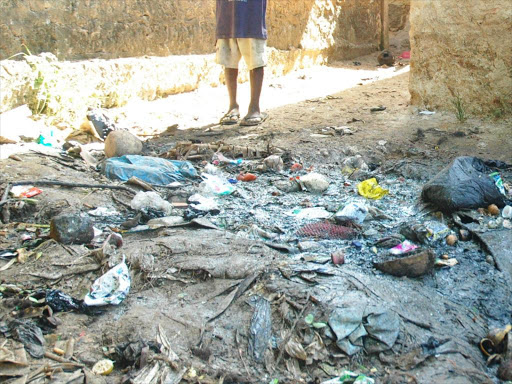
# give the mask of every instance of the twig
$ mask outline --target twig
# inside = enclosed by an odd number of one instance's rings
[[[288,342],[289,342],[298,323],[301,320],[304,313],[306,309],[309,305],[310,294],[309,291],[306,299],[306,303],[303,307],[299,315],[296,319],[286,338],[282,342],[280,347],[280,351],[275,366],[278,367],[283,355],[283,353]]]
[[[7,203],[9,199],[8,200],[8,195],[12,187],[12,184],[8,182],[5,188],[4,192],[0,201],[0,207]]]
[[[242,348],[240,348],[240,345],[238,341],[238,328],[237,328],[235,337],[235,341],[237,344],[238,353],[240,356],[240,360],[242,360],[242,364],[244,365],[245,371],[246,373],[247,371],[247,377],[249,377],[252,375],[249,373],[249,369],[247,368],[247,364],[245,364],[245,362],[244,358],[242,354]]]
[[[165,312],[161,312],[161,314],[173,321],[178,323],[186,327],[190,327],[191,326],[199,330],[201,330],[201,327],[190,323],[187,323],[183,321],[176,319],[172,317],[166,313]]]
[[[115,196],[114,191],[111,191],[111,195],[113,200],[117,203],[121,205],[130,210],[132,210],[131,206],[128,204],[124,202]]]
[[[44,354],[45,357],[58,362],[68,364],[79,367],[83,367],[85,365],[81,364],[72,362],[62,357],[47,351]]]
[[[36,180],[32,181],[26,181],[12,182],[11,185],[14,186],[30,185],[49,186],[59,186],[71,188],[86,188],[107,189],[122,190],[127,191],[135,195],[137,193],[132,189],[122,185],[100,184],[74,183],[55,180]]]

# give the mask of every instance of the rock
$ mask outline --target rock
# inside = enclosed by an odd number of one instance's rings
[[[447,236],[446,239],[446,244],[450,246],[456,245],[455,244],[458,240],[456,235],[450,234],[452,235]]]
[[[328,189],[330,183],[327,177],[318,173],[313,172],[300,177],[300,182],[304,187],[307,190],[314,193],[321,193]]]
[[[498,216],[500,213],[500,209],[494,204],[492,204],[488,206],[487,211],[488,211],[490,215],[494,216]]]
[[[276,171],[282,171],[284,167],[284,164],[282,158],[278,155],[271,155],[264,159],[264,163],[267,168]]]
[[[273,183],[275,187],[284,192],[296,192],[300,191],[300,185],[294,180],[278,180]]]
[[[459,232],[459,234],[461,241],[467,241],[471,239],[471,234],[468,230],[464,229],[461,229]]]
[[[105,142],[105,154],[107,158],[118,157],[131,154],[134,155],[140,154],[142,151],[143,145],[141,141],[134,135],[127,131],[114,131],[107,135]]]
[[[410,252],[401,257],[381,262],[374,263],[375,267],[383,272],[400,277],[404,276],[411,277],[419,277],[429,272],[434,267],[435,259],[434,251],[428,250]]]
[[[391,51],[387,50],[383,50],[378,56],[378,61],[379,65],[383,65],[392,66],[394,63],[395,59]]]
[[[506,219],[511,219],[512,217],[512,206],[507,205],[507,206],[504,207],[502,211],[502,217]]]
[[[50,237],[59,242],[65,244],[86,244],[91,242],[94,237],[93,223],[89,216],[79,213],[69,213],[67,214],[62,214],[52,218],[50,225]]]
[[[303,252],[309,252],[317,250],[320,248],[320,244],[316,241],[303,241],[298,243],[298,248]]]

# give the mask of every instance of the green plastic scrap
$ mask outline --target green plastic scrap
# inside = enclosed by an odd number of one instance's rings
[[[274,379],[270,381],[269,384],[278,384],[279,382],[279,380],[278,379]]]
[[[344,371],[340,377],[340,382],[346,384],[374,384],[374,379],[372,379],[368,377],[363,374],[359,374],[349,371]]]
[[[366,376],[367,375],[355,373],[347,370],[344,370],[338,378],[321,383],[324,384],[335,384],[339,383],[348,384],[374,384],[375,380]]]

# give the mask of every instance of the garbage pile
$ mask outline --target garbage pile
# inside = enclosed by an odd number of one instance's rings
[[[289,280],[317,284],[320,276],[334,276],[348,264],[365,272],[418,279],[433,273],[436,268],[457,268],[463,248],[458,244],[476,240],[487,246],[491,261],[512,280],[510,247],[512,236],[512,186],[499,174],[510,169],[507,164],[470,157],[458,158],[424,186],[403,177],[380,173],[380,168],[370,168],[361,156],[348,157],[339,168],[316,168],[280,151],[246,149],[244,158],[233,145],[230,153],[218,151],[222,146],[190,144],[188,151],[174,149],[158,157],[142,155],[142,147],[136,144],[126,149],[117,144],[131,134],[104,122],[96,128],[109,142],[104,160],[96,153],[92,155],[83,147],[69,146],[68,155],[77,154],[112,182],[110,188],[132,199],[124,203],[123,212],[115,205],[70,211],[52,217],[50,223],[27,237],[19,248],[0,250],[0,258],[8,262],[0,267],[3,272],[30,255],[37,257],[37,246],[51,240],[63,245],[82,244],[88,247],[97,262],[96,270],[103,271],[83,298],[75,298],[58,289],[22,293],[15,285],[1,284],[2,300],[23,297],[27,309],[38,315],[23,316],[0,326],[0,332],[10,340],[21,343],[33,358],[46,357],[42,328],[59,326],[53,314],[62,310],[95,315],[99,305],[104,312],[112,305],[120,305],[131,292],[131,260],[127,260],[123,252],[123,236],[157,234],[160,229],[189,226],[228,231],[238,238],[254,240],[281,253],[288,262],[279,272]],[[302,341],[291,336],[281,336],[281,352],[302,361],[320,360],[324,340],[328,339],[343,355],[374,354],[392,350],[400,334],[401,319],[396,309],[360,302],[338,303],[320,322],[312,314],[298,319],[311,327],[312,338],[305,350]],[[147,354],[150,346],[142,344],[137,357],[140,380],[169,377],[182,378],[192,373],[183,370],[165,335],[159,331],[154,352],[166,357],[163,361],[156,359],[150,364],[141,364],[143,348]],[[273,343],[271,306],[266,297],[258,296],[250,301],[254,311],[250,327],[249,351],[256,361],[264,361],[267,348]],[[5,188],[0,205],[5,206],[3,220],[9,221],[9,210],[22,203],[27,204],[44,191],[44,185],[61,185],[73,188],[103,188],[98,185],[76,184],[36,180],[31,183],[11,181]],[[509,332],[509,327],[499,341],[487,336],[479,345],[491,363],[500,361],[505,371],[510,362],[503,343]],[[372,378],[345,370],[337,379],[325,382],[374,383]],[[111,360],[101,360],[91,371],[106,376],[115,368]],[[234,293],[228,306],[255,281],[254,275],[240,291]],[[61,363],[71,363],[72,352],[64,351]],[[13,343],[9,353],[19,351],[19,345]],[[77,374],[88,375],[82,368]]]

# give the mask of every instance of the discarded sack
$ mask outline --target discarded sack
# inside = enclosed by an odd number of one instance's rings
[[[95,281],[92,286],[89,293],[84,297],[84,303],[89,306],[118,305],[125,299],[128,294],[130,289],[131,281],[128,268],[124,260],[122,262],[111,269]]]
[[[482,207],[486,207],[491,204],[495,204],[499,207],[504,207],[506,199],[497,186],[495,178],[490,176],[496,168],[500,170],[509,166],[501,161],[485,161],[475,157],[457,157],[450,165],[445,168],[423,187],[422,194],[422,198],[425,202],[430,203],[439,209],[446,212],[456,211],[462,209],[469,209]]]
[[[120,157],[110,158],[105,161],[104,170],[105,175],[110,179],[117,179],[123,181],[127,181],[132,177],[136,177],[152,185],[167,185],[173,182],[182,181],[186,178],[196,178],[198,174],[191,162],[170,160],[160,158],[135,155],[126,155]]]

